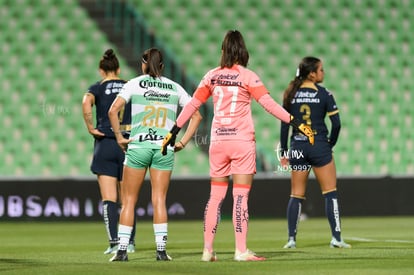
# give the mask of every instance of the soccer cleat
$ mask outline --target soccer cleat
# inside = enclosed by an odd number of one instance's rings
[[[204,249],[203,251],[203,255],[202,256],[201,261],[208,262],[212,262],[217,261],[217,257],[215,252],[213,251],[214,252],[209,252],[208,249]]]
[[[165,250],[161,251],[157,250],[156,253],[156,260],[159,261],[172,261],[172,258],[167,254]]]
[[[127,252],[130,253],[134,253],[135,251],[135,245],[133,244],[129,244],[127,248]]]
[[[113,245],[115,246],[109,246],[104,252],[104,254],[109,254],[116,253],[118,249],[118,245]]]
[[[126,250],[118,250],[117,252],[109,261],[113,262],[116,261],[128,261],[128,255]]]
[[[256,255],[254,252],[248,249],[243,253],[239,252],[241,251],[236,250],[234,258],[234,260],[239,261],[264,261],[265,259],[265,257],[261,257]]]
[[[290,238],[289,238],[288,242],[285,244],[283,248],[286,249],[295,249],[296,247],[296,243],[294,239]]]
[[[330,247],[333,248],[351,248],[351,245],[346,243],[342,240],[341,241],[337,241],[336,238],[333,237],[330,243]]]

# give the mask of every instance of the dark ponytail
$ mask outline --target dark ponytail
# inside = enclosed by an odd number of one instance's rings
[[[237,30],[229,30],[226,34],[223,40],[222,45],[222,54],[221,58],[220,63],[221,68],[231,68],[234,64],[238,64],[247,67],[249,59],[249,53],[245,44],[244,38],[241,33]]]
[[[150,48],[145,51],[142,56],[142,63],[147,64],[145,68],[144,74],[147,74],[154,78],[162,76],[162,72],[164,67],[163,61],[163,57],[161,51],[155,48]]]
[[[302,84],[304,80],[297,77],[294,78],[289,84],[287,88],[285,89],[283,99],[283,107],[288,111],[290,111],[290,106],[294,96],[296,93],[296,92]]]
[[[308,75],[312,72],[316,72],[319,64],[321,60],[315,57],[304,57],[300,63],[297,70],[295,78],[290,82],[288,86],[284,92],[283,101],[283,107],[289,111],[291,103],[297,91],[305,80],[307,79]]]
[[[109,50],[106,50],[99,63],[99,68],[106,72],[116,72],[119,68],[119,62],[117,57],[112,49],[107,49]]]

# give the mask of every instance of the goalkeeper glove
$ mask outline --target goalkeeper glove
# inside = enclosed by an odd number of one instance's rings
[[[290,118],[291,118],[290,122],[290,126],[291,125],[298,130],[303,134],[308,137],[309,142],[313,145],[314,143],[314,136],[313,131],[311,127],[305,124],[300,122],[299,120],[295,118],[291,115]]]
[[[174,146],[175,144],[176,137],[181,128],[175,125],[174,125],[170,132],[165,136],[163,140],[161,149],[162,155],[166,155],[167,153],[167,149],[168,145]]]

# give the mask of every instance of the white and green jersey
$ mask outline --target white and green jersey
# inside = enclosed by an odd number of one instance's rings
[[[142,75],[132,79],[125,84],[118,95],[128,102],[131,102],[131,131],[130,138],[134,140],[128,145],[128,149],[139,148],[146,148],[157,149],[161,147],[164,136],[168,133],[175,123],[177,114],[178,104],[182,107],[191,100],[191,96],[177,83],[165,77],[161,77],[153,78],[148,75]],[[172,146],[168,149],[172,150]]]

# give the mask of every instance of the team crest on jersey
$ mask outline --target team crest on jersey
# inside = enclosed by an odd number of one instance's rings
[[[164,136],[160,135],[157,135],[157,131],[151,128],[148,129],[148,134],[142,134],[138,136],[138,138],[139,142],[150,141],[154,141],[163,140]]]

